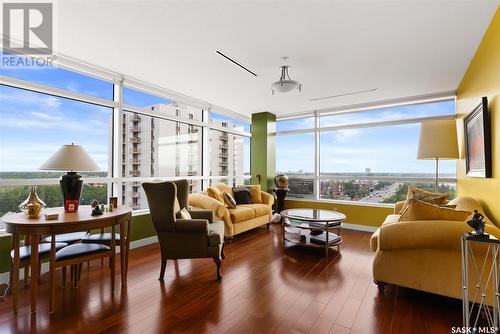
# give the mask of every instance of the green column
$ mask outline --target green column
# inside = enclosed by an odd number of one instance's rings
[[[276,129],[276,117],[274,114],[267,112],[258,113],[252,114],[252,127],[251,150],[251,165],[252,183],[256,184],[260,183],[263,191],[271,192],[274,186],[274,179],[276,168],[276,151],[275,147]]]

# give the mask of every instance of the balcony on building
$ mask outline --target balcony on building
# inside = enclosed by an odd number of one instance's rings
[[[131,126],[130,129],[131,132],[136,133],[134,132],[139,132],[141,131],[141,127],[139,126]]]
[[[140,164],[141,162],[141,160],[139,159],[130,159],[130,164],[135,165]]]
[[[132,176],[135,177],[140,176],[140,171],[138,170],[132,170],[128,173]]]
[[[139,115],[135,114],[131,116],[130,120],[134,122],[139,122],[141,121],[141,117]]]
[[[131,137],[130,140],[131,143],[139,143],[141,142],[141,138],[139,137]]]
[[[131,198],[138,198],[140,197],[140,193],[139,192],[131,191],[130,190],[129,194]]]
[[[141,204],[137,203],[130,202],[129,204],[129,208],[130,207],[135,210],[136,210],[140,209],[140,205]]]
[[[140,154],[141,152],[140,148],[136,147],[137,148],[130,148],[130,153],[135,154]]]

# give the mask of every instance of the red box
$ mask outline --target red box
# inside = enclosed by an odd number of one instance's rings
[[[70,213],[77,212],[78,210],[79,201],[77,200],[66,200],[65,205],[65,211],[66,213]]]

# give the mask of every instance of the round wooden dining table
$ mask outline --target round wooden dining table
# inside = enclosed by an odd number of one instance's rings
[[[7,232],[12,234],[12,248],[14,251],[11,280],[11,286],[13,297],[13,309],[17,312],[19,282],[20,256],[20,236],[26,236],[30,240],[31,250],[30,262],[31,272],[31,282],[30,286],[31,300],[31,313],[36,312],[37,306],[38,284],[40,259],[38,252],[41,236],[86,231],[111,227],[114,235],[115,226],[119,224],[120,234],[120,241],[121,279],[122,285],[126,285],[129,247],[130,221],[132,209],[125,206],[119,206],[111,212],[105,212],[101,215],[97,216],[91,216],[92,208],[87,205],[81,205],[76,213],[65,213],[63,207],[51,208],[45,209],[42,213],[41,217],[37,219],[31,219],[24,213],[8,213],[1,218]],[[47,220],[43,217],[45,213],[49,214],[56,213],[59,215],[57,219]],[[127,225],[127,231],[125,231],[125,225]],[[112,260],[114,265],[114,254]]]

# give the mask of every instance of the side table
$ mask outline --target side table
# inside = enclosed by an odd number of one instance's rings
[[[498,328],[500,314],[499,310],[500,304],[500,297],[499,284],[500,274],[499,270],[500,260],[500,240],[490,235],[490,238],[483,238],[466,234],[462,235],[461,241],[462,263],[462,285],[463,291],[462,295],[463,307],[463,327],[470,328],[477,333],[480,327]],[[487,326],[480,317],[482,312],[486,320]],[[478,323],[481,319],[483,323]]]

